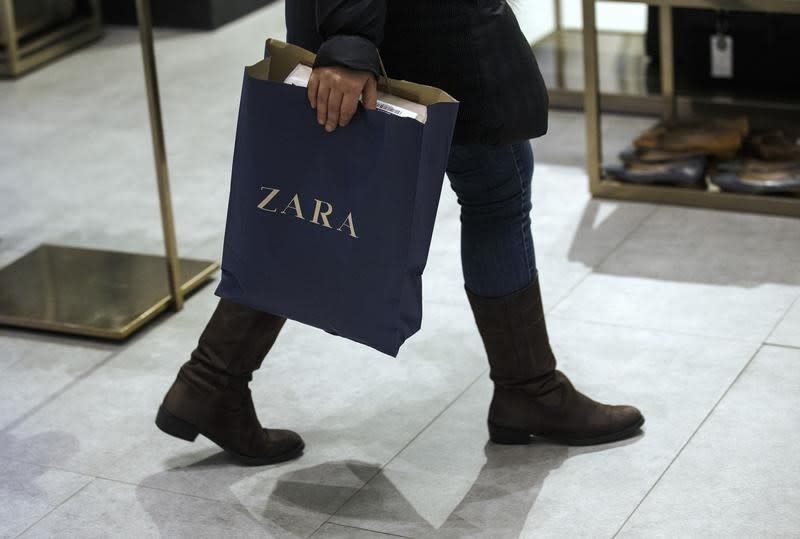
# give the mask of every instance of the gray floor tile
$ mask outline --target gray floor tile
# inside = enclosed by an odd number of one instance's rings
[[[0,537],[5,538],[16,537],[91,481],[92,477],[21,462],[0,459]]]
[[[585,393],[605,402],[630,402],[640,407],[647,419],[643,436],[626,442],[591,448],[569,448],[542,442],[526,447],[487,444],[485,417],[491,395],[491,385],[485,378],[475,385],[404,450],[333,517],[332,522],[408,536],[481,536],[499,538],[523,536],[564,537],[610,537],[621,525],[757,349],[759,343],[678,335],[641,330],[621,330],[617,327],[552,318],[550,330],[561,367]]]
[[[389,535],[373,531],[334,524],[324,524],[319,530],[310,537],[316,538],[331,539],[386,539],[398,536],[394,535]]]
[[[4,442],[0,447],[0,455],[45,465],[50,465],[91,475],[100,474],[144,435],[152,431],[153,404],[168,383],[167,369],[175,370],[188,354],[203,322],[215,305],[208,287],[187,301],[185,309],[179,313],[163,317],[142,334],[125,344],[125,348],[97,370],[81,378],[68,390],[48,400],[1,432]]]
[[[800,441],[797,418],[798,398],[800,394],[800,350],[766,346],[761,350],[624,528],[620,537],[796,537],[800,528],[800,458],[797,451]]]
[[[224,537],[248,538],[259,537],[305,537],[314,531],[318,523],[290,514],[265,516],[259,512],[237,505],[227,504],[192,496],[185,496],[148,488],[97,479],[31,528],[21,538],[50,537],[71,537],[92,538],[125,537],[215,538]]]
[[[463,290],[460,265],[458,204],[446,180],[425,277],[423,328],[394,359],[291,322],[252,385],[257,407],[265,424],[298,429],[309,444],[305,455],[296,462],[258,469],[236,467],[202,436],[193,446],[163,435],[153,427],[154,411],[214,307],[213,284],[190,299],[184,312],[163,317],[106,363],[112,349],[54,338],[0,331],[0,454],[15,461],[0,461],[0,535],[15,535],[87,484],[89,474],[102,476],[31,528],[26,536],[133,537],[308,536],[371,479],[336,518],[369,531],[327,523],[317,535],[378,537],[377,531],[456,536],[611,535],[710,407],[800,293],[797,220],[705,212],[590,199],[584,168],[583,115],[554,111],[549,136],[535,142],[533,229],[545,303],[564,317],[553,321],[552,333],[565,370],[594,397],[638,403],[648,417],[645,437],[598,451],[566,449],[546,444],[525,448],[487,447],[483,418],[489,393],[483,352]],[[138,37],[134,28],[110,27],[104,39],[15,81],[0,81],[0,244],[0,266],[43,242],[161,254],[163,250]],[[156,46],[175,216],[181,255],[220,259],[236,119],[244,65],[260,59],[265,37],[284,38],[283,2],[276,3],[214,32],[158,30]],[[604,125],[606,161],[653,119],[607,116]],[[796,343],[797,305],[771,335],[770,341],[790,346]],[[376,477],[376,473],[477,377],[483,378]],[[704,338],[584,323],[578,319],[736,339]]]
[[[32,412],[36,407],[43,406],[58,395],[69,390],[82,378],[87,376],[118,348],[113,345],[6,330],[0,330],[0,393],[4,396],[0,408],[0,428],[8,428],[12,423],[22,420],[25,415]],[[4,437],[0,430],[0,441]]]
[[[800,348],[800,299],[798,299],[790,309],[785,316],[772,333],[768,339],[769,343],[796,347]]]
[[[152,414],[178,365],[158,369],[160,382],[141,420],[150,430],[116,463],[104,471],[110,477],[190,494],[200,488],[207,496],[248,505],[279,504],[308,506],[309,511],[325,513],[334,511],[401,448],[486,367],[469,310],[430,303],[425,328],[405,345],[397,361],[365,348],[297,324],[288,324],[254,382],[253,394],[264,424],[298,429],[308,446],[301,460],[276,467],[252,470],[233,467],[209,443],[197,448],[167,437],[149,426]]]

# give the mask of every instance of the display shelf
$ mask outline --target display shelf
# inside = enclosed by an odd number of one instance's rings
[[[800,217],[800,196],[757,195],[723,192],[715,189],[695,190],[665,186],[652,186],[623,183],[603,177],[602,169],[601,89],[600,82],[600,38],[596,23],[596,8],[600,0],[583,0],[583,44],[585,89],[584,94],[587,140],[587,162],[591,193],[597,197],[682,205],[707,208]],[[659,7],[660,46],[660,110],[664,118],[672,118],[682,113],[681,98],[676,91],[672,22],[672,8],[677,7],[784,13],[800,13],[800,0],[614,0],[629,3],[642,3]],[[800,108],[795,100],[774,100],[767,97],[740,99],[729,96],[699,93],[683,96],[683,102],[705,103],[715,107],[740,107],[762,108],[772,117],[784,111],[788,117],[796,114]]]
[[[661,114],[663,101],[660,92],[660,76],[657,64],[653,64],[645,52],[645,34],[632,32],[597,31],[599,80],[602,111],[611,112],[656,115]],[[551,107],[580,110],[584,107],[583,31],[579,29],[558,29],[531,43],[548,91]],[[701,87],[691,86],[688,81],[676,81],[676,106],[683,110],[691,110],[699,106],[718,104],[739,106],[745,108],[769,108],[782,110],[791,109],[800,112],[800,95],[755,95],[739,92],[735,94],[709,90]]]
[[[646,114],[658,114],[661,106],[660,96],[651,89],[658,86],[658,80],[648,73],[649,58],[644,51],[644,35],[639,32],[598,32],[598,42],[601,98],[603,109],[612,112],[628,112]],[[582,66],[583,50],[582,29],[557,29],[533,43],[532,47],[547,87],[551,105],[558,108],[579,109],[583,108],[584,92],[584,74]]]
[[[54,26],[41,27],[33,21],[23,28],[18,28],[15,23],[13,0],[0,0],[0,24],[3,28],[0,41],[0,77],[16,77],[30,71],[43,64],[82,46],[102,36],[102,24],[99,0],[91,0],[89,3],[91,14],[81,15]]]

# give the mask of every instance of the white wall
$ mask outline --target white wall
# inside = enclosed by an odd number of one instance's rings
[[[644,32],[646,25],[646,5],[640,4],[613,2],[603,2],[598,5],[597,13],[598,27],[605,30],[639,31]],[[510,0],[525,35],[532,41],[544,35],[553,29],[554,19],[553,11],[554,0]],[[562,0],[562,24],[566,27],[579,29],[582,25],[581,0]]]

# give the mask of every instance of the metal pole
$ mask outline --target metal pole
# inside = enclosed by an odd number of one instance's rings
[[[153,41],[151,6],[150,0],[136,0],[138,22],[142,51],[150,117],[151,130],[158,186],[163,230],[167,259],[169,283],[175,309],[180,310],[183,305],[183,296],[180,285],[180,271],[169,183],[168,171],[157,77]]]
[[[556,87],[561,90],[566,89],[566,83],[564,71],[566,58],[564,35],[562,25],[562,11],[561,0],[554,0],[554,23],[555,28],[554,32],[556,44],[555,60],[556,64]]]
[[[555,31],[559,33],[562,29],[562,9],[561,0],[554,0],[554,9]]]
[[[584,109],[586,121],[587,151],[587,167],[590,180],[590,187],[593,193],[599,187],[602,153],[599,80],[598,57],[598,43],[596,23],[596,7],[595,0],[582,0],[583,13],[584,71],[585,86],[584,95]]]
[[[664,100],[664,119],[673,119],[676,110],[675,91],[675,79],[672,12],[672,7],[663,3],[659,9],[660,53],[661,77],[661,89]]]
[[[13,0],[2,0],[2,5],[0,5],[0,18],[3,24],[3,32],[5,36],[6,60],[11,75],[18,75],[18,41]]]

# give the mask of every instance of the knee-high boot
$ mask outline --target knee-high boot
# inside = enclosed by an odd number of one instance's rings
[[[161,431],[192,442],[199,433],[206,436],[242,463],[250,465],[272,464],[295,458],[303,452],[304,444],[300,436],[292,431],[262,427],[257,417],[248,384],[252,379],[252,373],[259,368],[265,356],[272,346],[285,322],[285,318],[256,311],[222,298],[209,321],[188,361],[182,366],[158,411],[156,422]]]
[[[504,297],[487,298],[467,293],[490,363],[490,375],[495,387],[488,417],[490,439],[497,443],[520,444],[530,443],[532,435],[570,445],[591,445],[620,440],[637,434],[645,421],[639,410],[631,406],[613,406],[599,403],[580,393],[563,373],[556,369],[556,360],[549,344],[538,280],[536,276],[527,288]]]

